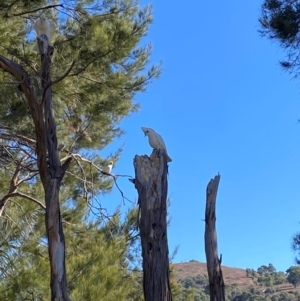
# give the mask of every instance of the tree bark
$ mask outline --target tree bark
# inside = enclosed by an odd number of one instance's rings
[[[134,162],[135,172],[135,187],[138,192],[138,199],[140,214],[139,225],[141,241],[143,262],[143,288],[145,301],[172,301],[172,296],[170,286],[169,263],[169,256],[167,234],[167,197],[168,183],[167,179],[168,167],[165,154],[154,151],[150,158],[147,156],[135,156]]]
[[[48,45],[48,41],[46,36],[42,35],[37,39],[41,58],[41,74],[42,96],[43,94],[42,103],[44,106],[45,134],[48,158],[46,163],[47,165],[47,178],[43,181],[46,185],[44,186],[45,190],[46,215],[45,219],[48,242],[48,246],[51,271],[51,300],[56,301],[69,301],[68,292],[66,271],[65,262],[65,242],[60,211],[59,200],[59,195],[60,185],[65,171],[60,162],[57,144],[56,126],[53,112],[51,80],[50,74],[51,64],[51,57],[53,53],[53,47]]]
[[[215,209],[217,193],[219,183],[220,179],[220,175],[216,175],[214,179],[211,179],[207,186],[206,195],[205,225],[205,248],[207,263],[207,268],[209,279],[210,297],[210,301],[225,301],[225,296],[224,281],[221,268],[221,256],[219,260],[218,255],[217,236],[215,224],[216,218]]]

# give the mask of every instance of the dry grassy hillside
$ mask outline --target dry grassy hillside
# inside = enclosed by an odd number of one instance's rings
[[[191,261],[193,262],[179,263],[174,264],[174,272],[175,280],[183,279],[187,277],[194,277],[194,276],[207,274],[207,270],[206,263],[196,262],[198,261]],[[236,284],[240,286],[248,286],[253,284],[252,278],[246,278],[246,272],[244,269],[227,267],[226,266],[222,266],[223,275],[225,284]]]
[[[287,282],[283,282],[279,284],[270,287],[258,282],[259,273],[255,277],[255,283],[252,278],[246,277],[246,271],[245,269],[222,266],[223,275],[225,284],[225,292],[227,285],[234,285],[234,287],[237,287],[243,291],[248,291],[250,285],[254,287],[256,291],[255,293],[264,294],[267,289],[271,289],[271,293],[267,292],[268,296],[281,297],[281,293],[288,293],[284,297],[289,296],[292,298],[295,296],[296,300],[299,300],[299,295],[296,294],[296,292],[300,293],[300,285],[295,288],[295,287]],[[175,281],[179,281],[180,279],[184,279],[190,277],[202,276],[207,275],[207,270],[206,263],[202,263],[197,261],[190,261],[192,262],[178,263],[172,264],[172,273]],[[264,297],[264,295],[259,295],[260,297]],[[289,300],[294,300],[294,299],[286,299]]]

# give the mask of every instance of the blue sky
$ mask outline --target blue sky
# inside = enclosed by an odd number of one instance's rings
[[[300,82],[294,80],[280,68],[278,61],[284,58],[284,53],[277,44],[259,36],[257,29],[261,1],[202,2],[193,0],[186,5],[171,5],[164,1],[154,1],[154,22],[144,42],[151,41],[153,45],[152,63],[163,61],[163,72],[161,77],[152,84],[146,93],[138,95],[135,100],[141,104],[141,110],[123,121],[121,125],[127,133],[123,137],[114,141],[102,154],[109,153],[124,144],[124,151],[113,172],[117,174],[129,174],[134,176],[133,159],[135,155],[151,154],[151,150],[140,126],[151,127],[163,136],[173,162],[169,163],[169,196],[172,202],[169,213],[172,220],[168,232],[170,254],[179,244],[179,250],[173,262],[187,261],[193,259],[205,262],[204,233],[205,192],[207,184],[217,173],[221,174],[217,203],[217,222],[218,248],[223,257],[223,265],[227,266],[256,269],[262,265],[273,264],[277,270],[284,271],[294,264],[294,254],[290,248],[292,235],[300,229],[300,122]],[[102,198],[102,205],[112,210],[123,201],[115,187],[112,193]],[[120,179],[119,184],[127,197],[135,201],[138,193],[126,179]]]

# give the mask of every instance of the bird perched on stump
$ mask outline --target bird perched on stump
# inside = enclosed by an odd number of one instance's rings
[[[141,127],[146,137],[147,136],[148,136],[148,140],[151,147],[156,150],[163,150],[166,154],[167,158],[167,162],[171,162],[172,160],[169,156],[167,152],[166,146],[164,142],[162,137],[152,129],[151,128]]]
[[[51,41],[54,33],[56,29],[56,24],[53,20],[49,19],[46,18],[45,14],[41,14],[41,16],[35,21],[33,26],[35,30],[38,37],[39,37],[42,35],[46,35],[48,39],[48,44],[51,45]],[[34,48],[34,50],[38,52],[38,45],[36,44]]]

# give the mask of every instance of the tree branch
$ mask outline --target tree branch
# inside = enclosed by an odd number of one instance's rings
[[[63,179],[64,175],[68,168],[72,160],[72,157],[68,157],[64,163],[62,165],[62,177]]]
[[[26,154],[17,164],[15,171],[10,182],[10,186],[8,194],[3,197],[0,201],[0,216],[2,216],[5,206],[8,201],[10,197],[9,195],[17,191],[17,187],[18,179],[21,169],[22,171],[24,161],[26,160],[28,156]]]
[[[7,18],[18,16],[19,16],[32,13],[42,10],[45,10],[51,8],[60,7],[65,8],[63,4],[58,4],[56,5],[51,5],[40,8],[35,9],[28,11],[27,11],[20,13],[8,15],[8,13],[7,13],[3,16]]]
[[[10,191],[10,193],[16,190],[17,189],[18,181],[19,176],[21,171],[23,168],[23,164],[26,160],[28,157],[26,154],[18,163],[15,171],[11,180],[10,187],[9,193]]]
[[[35,203],[41,207],[41,208],[45,210],[46,208],[46,207],[43,203],[32,197],[28,195],[18,191],[14,192],[7,195],[10,199],[10,197],[21,197],[29,200]]]
[[[17,81],[21,82],[20,86],[27,99],[30,109],[32,118],[34,122],[36,131],[37,139],[38,143],[36,145],[36,151],[38,158],[37,163],[39,167],[40,174],[43,185],[47,184],[46,183],[47,175],[47,169],[46,152],[47,148],[45,132],[45,122],[43,116],[42,108],[37,101],[37,97],[35,91],[35,89],[27,72],[23,68],[23,67],[15,62],[4,57],[0,55],[0,69],[11,74]]]
[[[0,138],[2,139],[9,140],[17,138],[17,139],[25,142],[29,144],[35,145],[36,143],[36,141],[35,140],[18,134],[8,133],[0,133]],[[1,125],[0,127],[2,127]]]
[[[73,60],[70,66],[66,72],[61,76],[55,80],[51,81],[50,83],[45,86],[43,93],[43,100],[45,95],[45,94],[48,88],[53,85],[59,82],[64,79],[64,78],[68,76],[75,64],[75,60]]]
[[[32,174],[31,175],[32,171],[29,171],[27,176],[23,178],[24,179],[18,181],[17,185],[19,185],[24,182],[30,180],[36,176],[38,175],[38,171],[37,171]]]
[[[75,162],[76,161],[82,172],[84,174],[84,170],[78,160],[80,160],[89,164],[95,168],[99,171],[104,175],[107,176],[112,177],[113,180],[122,197],[124,204],[124,200],[131,202],[129,203],[134,203],[124,195],[123,191],[122,191],[117,182],[117,178],[120,177],[125,177],[132,178],[131,176],[125,175],[115,175],[107,173],[104,171],[99,167],[92,162],[92,161],[85,158],[78,154],[71,153],[66,150],[65,150],[68,154],[69,155],[64,158],[60,160],[62,161],[69,160],[70,156],[74,158]],[[86,180],[85,174],[84,176],[84,179],[80,179],[84,182],[84,187],[86,194],[87,192],[87,190],[86,183],[90,183]],[[76,177],[79,179],[81,178]]]

